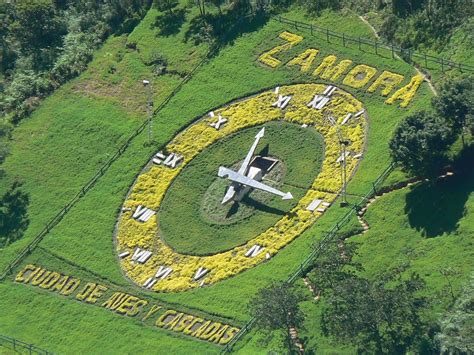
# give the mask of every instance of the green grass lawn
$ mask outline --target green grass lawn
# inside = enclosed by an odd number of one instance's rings
[[[219,141],[207,149],[189,163],[174,181],[168,191],[158,212],[160,235],[173,249],[180,253],[201,255],[212,254],[229,249],[242,244],[274,225],[285,213],[295,206],[320,170],[323,156],[323,146],[322,137],[313,129],[302,128],[298,125],[284,122],[270,122],[264,125],[265,135],[256,151],[281,160],[265,178],[268,184],[286,192],[291,191],[295,198],[290,201],[282,201],[280,197],[268,198],[268,193],[253,191],[239,203],[222,206],[221,201],[229,184],[216,176],[219,166],[234,167],[237,171],[255,136],[262,126],[249,128]],[[298,141],[298,147],[293,143]]]
[[[166,73],[157,77],[153,73],[154,68],[141,58],[141,53],[126,46],[128,38],[124,35],[112,37],[97,51],[87,70],[79,77],[66,84],[45,100],[37,110],[14,130],[11,148],[11,154],[2,166],[6,173],[0,184],[0,193],[3,193],[15,178],[24,182],[24,190],[29,193],[31,202],[29,207],[30,225],[23,238],[7,248],[0,249],[0,269],[4,268],[14,257],[79,190],[84,185],[130,136],[131,132],[139,126],[146,118],[147,93],[143,87],[142,79],[152,80],[152,96],[156,106],[168,96],[182,80],[181,75],[176,73]],[[129,37],[140,36],[141,32],[147,34],[146,47],[173,48],[172,41],[182,41],[178,34],[165,37],[157,36],[157,28],[150,28],[150,23],[157,15],[156,10],[150,10],[143,22],[138,25]],[[191,57],[195,59],[204,55],[204,45],[197,48],[191,44],[186,44],[189,48],[189,56],[181,52],[180,57],[187,66]]]
[[[124,198],[136,176],[154,153],[174,136],[177,131],[205,113],[228,102],[277,85],[304,82],[325,82],[298,71],[296,67],[271,69],[256,61],[259,55],[282,41],[276,37],[285,30],[304,35],[304,41],[278,58],[287,60],[309,47],[320,49],[319,60],[329,54],[405,75],[405,84],[415,72],[404,62],[392,59],[389,53],[371,51],[353,44],[345,47],[336,39],[328,43],[323,35],[314,35],[271,20],[250,31],[242,30],[242,34],[206,63],[154,119],[153,130],[156,145],[147,147],[147,131],[140,134],[97,183],[44,240],[28,260],[38,260],[44,266],[58,270],[65,267],[91,275],[133,292],[142,292],[161,301],[231,320],[239,324],[249,319],[246,303],[260,289],[275,280],[284,280],[300,263],[316,240],[347,211],[335,204],[308,230],[266,263],[212,286],[174,294],[151,294],[140,290],[124,278],[117,262],[113,245],[114,226]],[[39,109],[15,131],[12,154],[5,164],[8,182],[16,176],[25,181],[25,190],[30,193],[32,201],[30,208],[31,225],[23,239],[0,251],[0,266],[4,266],[40,229],[99,167],[103,162],[145,118],[142,106],[136,103],[147,101],[140,82],[144,75],[152,75],[153,67],[145,64],[141,56],[153,45],[165,56],[169,56],[169,66],[186,73],[207,49],[181,42],[186,23],[178,34],[165,37],[156,35],[156,28],[150,26],[154,18],[153,10],[128,38],[111,38],[96,55],[87,72],[58,91],[45,101]],[[128,334],[116,340],[122,352],[171,349],[175,353],[204,352],[218,352],[218,348],[165,333],[116,316],[105,310],[93,308],[9,282],[0,284],[2,292],[1,309],[16,309],[0,323],[0,332],[9,335],[11,329],[19,338],[56,352],[67,352],[67,347],[85,351],[95,339],[105,352],[112,351],[111,334]],[[384,104],[385,97],[345,86],[339,81],[337,85],[353,94],[366,107],[369,117],[368,142],[362,161],[348,188],[352,201],[369,190],[372,182],[390,162],[387,142],[398,122],[414,110],[428,108],[431,93],[424,83],[408,109]],[[404,198],[398,193],[386,197],[394,200],[382,206],[383,198],[368,211],[367,218],[374,229],[360,238],[367,272],[373,274],[383,265],[394,262],[394,254],[406,238],[423,241],[431,254],[420,262],[420,268],[431,261],[435,269],[446,245],[440,242],[448,241],[456,231],[447,236],[426,239],[406,221]],[[179,73],[168,73],[154,79],[155,106],[178,83]],[[358,34],[371,36],[371,32],[356,16],[348,14],[342,25]],[[244,353],[265,352],[266,347],[247,337],[237,347]],[[320,19],[323,26],[341,24],[340,14],[327,12]],[[451,242],[451,254],[462,255],[467,244]],[[307,329],[319,329],[316,321],[309,320]],[[140,51],[125,47],[133,39]],[[29,304],[16,306],[18,299],[28,300]],[[302,13],[292,12],[291,16],[301,19]],[[402,174],[397,174],[392,182],[405,178]],[[47,324],[51,332],[40,330]],[[91,330],[87,334],[85,318]],[[402,233],[406,226],[411,234]],[[466,222],[465,229],[473,225]],[[373,260],[384,259],[378,264]],[[384,257],[387,248],[389,257]]]
[[[424,294],[431,299],[429,310],[423,316],[435,322],[453,301],[453,296],[458,295],[463,284],[469,279],[469,275],[474,267],[473,239],[474,235],[474,179],[471,175],[455,176],[440,180],[433,186],[422,183],[387,194],[380,198],[370,206],[364,217],[370,225],[370,229],[366,234],[353,236],[348,240],[359,245],[357,260],[365,267],[364,277],[375,278],[385,271],[408,263],[410,267],[403,273],[407,277],[413,272],[417,272],[428,283]],[[304,340],[306,348],[324,354],[343,354],[356,352],[350,345],[341,344],[335,339],[324,337],[321,332],[320,316],[323,300],[316,302],[312,300],[312,295],[302,282],[298,281],[295,286],[305,300],[299,304],[305,316],[304,326],[299,331],[299,337]],[[275,351],[283,351],[277,334],[268,345],[258,333],[252,332],[252,337],[246,337],[236,345],[239,353],[253,353],[266,347]],[[441,273],[448,270],[452,275],[447,277]]]

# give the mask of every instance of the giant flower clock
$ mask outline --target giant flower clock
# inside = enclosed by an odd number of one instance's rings
[[[319,84],[297,84],[266,91],[217,109],[183,130],[163,149],[155,154],[134,183],[123,205],[116,228],[115,243],[121,266],[127,276],[138,285],[156,291],[172,292],[210,285],[263,263],[270,259],[316,221],[334,201],[341,188],[341,165],[345,164],[348,178],[352,176],[363,152],[366,128],[366,115],[361,103],[351,95],[336,87]],[[284,128],[290,133],[293,141],[285,142],[285,129],[280,136],[271,135],[272,131]],[[346,143],[345,154],[341,154],[341,137]],[[301,131],[301,139],[294,135]],[[271,149],[283,144],[282,149]]]

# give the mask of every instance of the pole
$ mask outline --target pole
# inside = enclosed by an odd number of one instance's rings
[[[342,158],[343,156],[342,163],[342,197],[341,206],[345,206],[347,205],[346,188],[346,173],[347,175],[346,168],[346,147],[345,142],[342,142]]]
[[[146,85],[147,95],[147,106],[148,126],[148,139],[150,144],[153,140],[153,136],[152,117],[152,105],[153,107],[152,94],[151,83],[150,83]]]

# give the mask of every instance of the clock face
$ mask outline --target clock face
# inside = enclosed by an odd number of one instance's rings
[[[323,215],[340,192],[342,184],[341,173],[345,164],[347,178],[351,177],[361,157],[365,139],[366,116],[361,103],[348,93],[337,88],[320,84],[297,84],[263,92],[215,110],[186,128],[153,157],[134,183],[123,205],[116,228],[115,243],[121,266],[128,277],[136,284],[155,291],[179,291],[213,284],[270,260],[278,251],[300,235]],[[341,141],[346,143],[343,151]]]

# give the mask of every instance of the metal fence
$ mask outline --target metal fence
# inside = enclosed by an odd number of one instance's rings
[[[411,49],[407,49],[383,42],[377,39],[373,40],[361,37],[352,37],[343,32],[337,32],[325,27],[321,27],[316,25],[295,20],[291,20],[280,16],[275,16],[274,19],[278,21],[292,26],[296,29],[310,30],[311,35],[320,34],[329,42],[333,38],[340,40],[344,46],[351,44],[357,45],[360,50],[364,46],[372,48],[377,55],[382,50],[390,52],[393,58],[397,55],[409,61],[418,61],[418,64],[423,65],[428,69],[428,63],[436,64],[443,72],[447,69],[458,69],[463,72],[474,72],[474,66],[467,64],[456,62],[439,57],[417,52]]]
[[[287,284],[292,284],[306,272],[308,268],[317,258],[323,252],[330,241],[336,238],[339,231],[352,217],[366,205],[369,200],[377,194],[378,190],[395,167],[395,163],[391,163],[372,184],[372,188],[368,192],[341,217],[323,237],[311,251],[309,255],[304,259],[298,267],[289,277],[286,281]],[[226,353],[231,352],[236,342],[249,332],[257,319],[253,316],[241,329],[223,349],[221,353]]]
[[[11,349],[15,352],[22,353],[24,352],[30,354],[42,354],[47,355],[52,353],[46,350],[40,348],[32,344],[26,343],[17,339],[2,335],[0,335],[0,346],[6,346]]]

